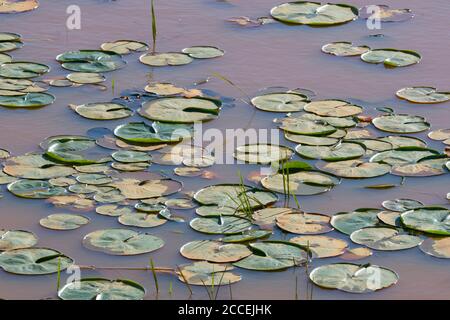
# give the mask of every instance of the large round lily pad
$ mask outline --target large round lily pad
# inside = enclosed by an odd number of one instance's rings
[[[340,255],[344,253],[348,245],[346,241],[340,239],[324,236],[300,236],[289,239],[290,242],[296,243],[310,249],[313,254],[313,258],[322,258],[335,257]]]
[[[173,52],[167,53],[149,53],[142,55],[139,59],[142,63],[153,67],[172,66],[176,66],[188,64],[192,62],[193,58],[188,55],[183,53]]]
[[[419,116],[400,114],[393,114],[391,115],[386,115],[377,117],[372,120],[373,125],[378,129],[383,131],[395,133],[415,133],[425,131],[430,128],[430,124],[423,117]]]
[[[42,199],[49,198],[53,196],[63,195],[66,194],[66,189],[62,187],[56,187],[52,185],[47,181],[43,180],[32,180],[22,179],[10,183],[7,187],[10,192],[18,197],[36,199]]]
[[[200,98],[189,98],[174,97],[170,98],[166,98],[154,100],[144,103],[142,107],[139,111],[140,115],[144,117],[152,120],[175,123],[194,123],[194,122],[211,120],[217,118],[221,105],[218,101]]]
[[[410,102],[416,103],[427,104],[440,103],[445,102],[450,100],[450,92],[438,92],[436,88],[432,87],[408,87],[400,89],[396,93],[397,97],[404,99]]]
[[[80,50],[78,51],[70,51],[59,55],[55,58],[62,64],[62,67],[68,70],[79,72],[98,73],[112,71],[124,67],[126,63],[119,54],[111,51],[91,50]]]
[[[391,168],[389,164],[365,162],[361,160],[354,159],[354,160],[339,161],[337,162],[324,163],[318,166],[322,170],[343,178],[356,179],[371,178],[381,176],[386,174],[390,172]]]
[[[100,278],[85,278],[65,284],[66,285],[59,290],[58,295],[62,300],[142,300],[145,295],[145,289],[137,283],[130,280],[121,280],[123,279],[112,280]]]
[[[338,130],[335,127],[325,122],[308,119],[300,117],[288,117],[283,119],[280,128],[286,132],[310,136],[326,136],[332,134]]]
[[[189,259],[196,260],[205,260],[210,262],[219,263],[235,262],[252,254],[252,252],[245,245],[239,244],[224,244],[218,241],[206,240],[199,240],[187,243],[181,247],[180,252],[184,257]]]
[[[118,222],[124,225],[129,226],[145,228],[156,227],[161,225],[167,222],[167,219],[161,218],[158,214],[152,213],[134,212],[132,213],[127,213],[123,214],[118,217]]]
[[[49,179],[61,177],[65,177],[77,173],[73,168],[59,165],[52,165],[50,164],[41,166],[21,165],[10,164],[12,165],[4,165],[3,171],[8,175],[20,178],[33,180],[35,179],[40,180],[45,179]]]
[[[399,212],[403,212],[419,208],[424,206],[425,205],[421,202],[417,200],[411,199],[396,199],[392,200],[387,200],[382,202],[382,206],[386,209],[392,211]]]
[[[90,119],[97,120],[112,120],[125,118],[131,116],[133,113],[133,111],[127,107],[121,104],[105,102],[106,103],[92,103],[80,105],[72,106],[72,109],[77,113],[83,117]]]
[[[268,144],[249,144],[251,145],[238,146],[235,151],[233,155],[236,159],[242,161],[252,163],[268,164],[274,162],[278,162],[284,160],[288,160],[292,156],[294,152],[290,148],[283,146]]]
[[[250,102],[257,108],[264,111],[275,112],[297,112],[303,110],[303,108],[309,101],[307,96],[300,94],[288,92],[284,93],[272,93],[259,96],[255,97]]]
[[[411,235],[407,234],[402,234],[394,228],[382,227],[368,227],[357,230],[352,233],[350,237],[352,241],[358,244],[364,245],[372,249],[378,250],[391,251],[407,249],[415,247],[421,244],[422,239],[416,236]]]
[[[393,271],[386,268],[373,265],[361,265],[345,263],[334,263],[336,264],[325,265],[315,268],[310,274],[310,279],[318,286],[331,289],[336,289],[347,292],[356,293],[363,293],[376,291],[396,284],[398,280],[398,275]]]
[[[363,111],[362,107],[358,106],[342,100],[322,100],[318,101],[313,101],[304,106],[305,111],[313,113],[320,116],[335,117],[345,117],[354,116],[361,113]]]
[[[237,282],[241,280],[241,276],[228,271],[235,269],[234,267],[229,265],[210,263],[206,261],[198,261],[191,264],[185,265],[180,266],[177,271],[178,279],[181,281],[190,285],[207,286],[212,286],[229,285]]]
[[[0,230],[0,251],[12,250],[17,249],[22,249],[32,247],[36,244],[38,240],[36,236],[32,232],[21,230]]]
[[[238,217],[232,216],[215,216],[211,217],[198,217],[191,220],[190,225],[194,230],[204,233],[209,234],[223,234],[227,235],[240,233],[250,229],[252,225],[250,221],[246,219]]]
[[[164,241],[158,237],[145,233],[139,233],[135,231],[127,229],[105,229],[92,232],[87,235],[83,238],[83,244],[90,249],[97,251],[101,251],[108,254],[115,255],[134,255],[146,253],[154,251],[160,248],[164,245]]]
[[[0,65],[0,76],[7,78],[20,79],[27,79],[31,78],[38,77],[50,71],[49,67],[43,64],[31,62],[17,61],[11,62]]]
[[[294,2],[285,3],[272,8],[271,15],[274,19],[291,24],[301,24],[313,26],[330,26],[349,22],[358,18],[358,8],[344,4],[330,4],[314,2],[300,1],[296,1]]]
[[[8,107],[13,108],[33,108],[40,107],[52,104],[55,100],[55,97],[53,95],[46,93],[41,93],[26,93],[16,96],[8,96],[0,95],[0,106]]]
[[[334,215],[331,220],[331,225],[337,230],[348,235],[352,234],[355,231],[367,227],[378,226],[379,222],[377,215],[380,210],[371,208],[362,208],[349,212],[342,212]]]
[[[333,146],[318,146],[298,145],[295,150],[298,154],[304,158],[311,159],[320,159],[331,162],[348,160],[358,158],[364,155],[366,151],[365,147],[358,143],[347,142],[343,142]]]
[[[320,234],[329,232],[333,230],[330,224],[330,217],[322,214],[314,213],[298,212],[295,211],[291,213],[281,214],[276,216],[276,222],[279,227],[284,230],[292,233],[301,234]]]
[[[415,230],[420,231],[427,233],[439,235],[450,236],[450,210],[446,208],[440,207],[423,207],[421,208],[415,209],[405,212],[401,214],[401,220],[404,225],[408,228]]]
[[[194,46],[183,49],[182,52],[189,55],[190,57],[198,59],[207,59],[219,57],[223,56],[225,53],[224,51],[216,47],[210,46]]]
[[[90,220],[84,216],[80,215],[68,214],[52,214],[44,218],[39,221],[40,225],[46,228],[54,230],[72,230],[77,229],[84,225],[89,224]]]
[[[411,65],[418,63],[421,59],[421,55],[414,51],[408,50],[386,49],[373,49],[361,55],[361,59],[366,62],[375,64],[382,63],[388,67],[403,67]]]
[[[303,247],[294,243],[281,241],[265,241],[263,242],[258,242],[249,244],[250,249],[253,251],[253,254],[237,262],[233,263],[235,266],[246,269],[260,271],[269,271],[280,270],[305,263],[308,258],[308,251]]]
[[[104,82],[106,79],[106,77],[99,73],[87,72],[74,72],[67,75],[66,78],[70,81],[77,84],[96,84]]]
[[[126,124],[120,125],[114,130],[114,134],[119,138],[132,143],[155,143],[178,142],[185,137],[189,137],[192,133],[192,129],[190,126],[183,124],[172,124],[159,122],[155,122],[149,125],[143,122],[133,122]]]
[[[135,200],[153,198],[159,197],[172,194],[177,192],[182,189],[182,184],[177,181],[169,179],[165,179],[145,180],[143,181],[135,179],[122,179],[124,180],[115,181],[109,185],[119,190],[126,198]]]
[[[5,251],[0,254],[0,267],[4,269],[6,272],[23,275],[40,275],[56,273],[58,270],[62,271],[73,264],[73,260],[60,252],[49,248],[27,248],[23,249],[18,249]]]

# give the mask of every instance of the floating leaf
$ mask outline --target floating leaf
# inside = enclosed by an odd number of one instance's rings
[[[351,212],[343,212],[335,214],[331,219],[331,225],[337,230],[348,235],[352,234],[355,231],[366,227],[370,227],[377,226],[379,222],[377,215],[381,210],[370,208],[360,208],[362,209],[357,209]]]
[[[101,49],[106,51],[110,51],[123,55],[129,54],[133,52],[139,52],[148,50],[148,47],[146,43],[132,40],[118,40],[116,41],[103,43],[101,46]]]
[[[352,241],[358,244],[364,245],[372,249],[378,250],[391,251],[407,249],[415,247],[419,245],[422,241],[419,237],[407,234],[402,234],[394,228],[380,227],[367,227],[354,231],[350,236]]]
[[[145,180],[143,181],[135,179],[123,179],[125,180],[115,181],[109,185],[118,189],[126,198],[135,200],[159,197],[172,194],[177,192],[181,190],[182,184],[177,181],[169,179],[159,180],[158,179],[152,180]]]
[[[375,64],[382,63],[387,67],[403,67],[411,65],[418,63],[421,59],[421,55],[414,51],[408,50],[386,49],[373,49],[361,55],[361,59],[366,62]]]
[[[255,97],[250,101],[256,108],[264,111],[275,112],[297,112],[303,110],[303,108],[309,101],[306,95],[288,92],[284,93],[271,93]]]
[[[400,218],[401,212],[389,211],[382,211],[377,214],[377,216],[379,220],[387,225],[395,227],[402,227],[401,219]]]
[[[432,156],[434,157],[425,158],[421,159],[416,163],[401,165],[397,165],[392,168],[391,174],[395,175],[404,176],[433,176],[445,174],[447,171],[444,167],[449,160],[446,156]]]
[[[198,59],[206,59],[220,57],[224,55],[225,53],[224,51],[218,48],[210,46],[191,46],[193,47],[186,48],[182,50],[182,52],[189,55],[190,57]]]
[[[199,261],[191,264],[185,265],[180,266],[177,272],[178,278],[181,281],[190,285],[208,286],[212,286],[229,285],[237,282],[241,280],[241,276],[228,271],[235,269],[233,268],[235,267],[221,264],[216,264],[210,263],[206,261]]]
[[[23,275],[40,275],[56,273],[59,269],[61,272],[73,264],[73,260],[70,258],[55,250],[46,248],[26,248],[24,249],[18,249],[5,251],[0,254],[0,267],[4,269],[6,272]]]
[[[156,227],[162,225],[168,221],[160,217],[156,214],[152,213],[143,213],[133,212],[131,213],[127,213],[121,214],[118,218],[118,222],[124,225],[129,226],[137,227],[146,228]]]
[[[66,78],[72,82],[80,84],[96,84],[104,82],[106,78],[102,75],[98,73],[97,73],[96,73],[74,72],[67,75]]]
[[[301,24],[313,26],[330,26],[345,23],[357,19],[358,15],[358,9],[352,6],[344,4],[324,4],[315,2],[297,1],[282,4],[271,9],[271,15],[273,18],[282,22],[293,24]]]
[[[366,258],[372,255],[373,254],[372,250],[369,249],[364,247],[357,247],[355,248],[349,249],[342,255],[339,257],[345,260],[357,260]]]
[[[53,103],[55,99],[53,95],[46,93],[27,93],[17,96],[8,96],[0,95],[0,106],[15,108],[32,108],[45,106]]]
[[[34,166],[23,165],[17,164],[19,165],[10,164],[12,165],[5,165],[3,169],[4,172],[9,175],[12,176],[25,179],[34,179],[38,180],[55,178],[60,177],[65,177],[76,173],[76,171],[69,167],[58,165],[44,165],[40,167]]]
[[[450,257],[450,237],[446,237],[444,238],[428,238],[420,244],[420,249],[425,253],[432,256],[439,258],[444,258],[449,259]]]
[[[290,242],[296,243],[311,250],[314,258],[325,258],[338,256],[344,253],[348,245],[346,241],[339,239],[329,237],[325,236],[300,236],[289,239]]]
[[[55,58],[62,64],[62,67],[70,71],[94,73],[109,72],[124,67],[126,63],[119,54],[110,51],[92,50],[81,50],[77,51],[69,51],[59,55]]]
[[[145,289],[137,283],[130,280],[121,280],[123,279],[112,280],[100,278],[81,278],[83,279],[73,281],[67,284],[58,291],[58,296],[63,300],[142,300],[145,295]]]
[[[338,130],[335,127],[326,123],[308,119],[302,118],[298,118],[288,117],[283,119],[280,128],[285,131],[291,133],[312,136],[326,136],[332,134]]]
[[[171,96],[182,95],[186,97],[190,98],[203,95],[201,91],[196,89],[186,89],[178,87],[171,83],[162,83],[159,82],[155,83],[151,83],[144,88],[146,92],[160,96]]]
[[[102,215],[111,216],[117,217],[126,214],[132,214],[134,210],[130,207],[117,205],[103,205],[97,207],[96,210],[97,213]]]
[[[371,49],[367,46],[355,46],[350,42],[335,42],[324,45],[322,48],[322,52],[338,56],[355,56],[360,55],[370,50]]]
[[[395,135],[397,136],[388,136],[380,138],[379,139],[383,141],[389,142],[393,147],[394,149],[396,148],[409,146],[426,148],[426,143],[422,140],[418,138],[412,137],[403,136],[399,136]]]
[[[438,92],[436,88],[432,87],[407,87],[401,89],[396,92],[397,97],[404,99],[410,102],[426,104],[439,103],[445,102],[450,100],[450,92]]]
[[[292,211],[294,212],[278,215],[276,216],[276,220],[277,226],[284,230],[292,233],[301,234],[320,234],[332,231],[333,229],[330,225],[330,217],[322,214],[314,213],[307,213],[299,211]]]
[[[194,60],[188,55],[183,53],[173,52],[168,53],[160,53],[152,54],[154,53],[149,53],[142,55],[139,59],[142,63],[153,67],[172,66],[176,66],[188,64]]]
[[[304,135],[294,134],[287,132],[285,132],[285,138],[290,141],[303,145],[323,146],[327,146],[336,145],[339,141],[339,139],[328,136],[323,137],[319,137]]]
[[[271,235],[272,233],[271,231],[263,230],[248,230],[240,234],[225,236],[227,237],[222,238],[223,243],[233,243],[246,242],[250,241],[267,237]]]
[[[238,217],[232,216],[223,216],[217,217],[198,217],[191,220],[190,225],[196,231],[208,234],[223,234],[227,235],[240,233],[247,230],[251,228],[251,222],[246,219]]]
[[[0,251],[29,248],[34,246],[38,240],[36,236],[32,232],[21,230],[0,230]]]
[[[366,150],[362,145],[358,143],[347,142],[343,142],[333,146],[316,146],[298,145],[295,149],[298,154],[304,158],[311,159],[320,159],[331,162],[348,160],[361,157],[365,154]]]
[[[363,111],[362,107],[355,105],[345,101],[339,100],[323,100],[319,101],[314,101],[307,104],[304,108],[305,111],[313,113],[320,116],[337,117],[346,117],[353,116],[359,114]]]
[[[152,157],[148,154],[144,152],[136,151],[120,150],[118,151],[117,151],[112,154],[112,158],[117,161],[125,163],[130,163],[141,162],[150,161]]]
[[[39,7],[39,2],[36,0],[1,0],[0,3],[0,14],[3,13],[19,13],[33,10]]]
[[[288,160],[292,156],[294,152],[290,148],[283,146],[268,144],[248,144],[250,145],[238,146],[233,155],[236,159],[242,161],[252,163],[268,164],[274,162],[278,162],[284,160]]]
[[[242,259],[252,254],[252,253],[245,245],[239,244],[224,244],[218,241],[206,240],[200,240],[187,243],[181,247],[180,251],[181,255],[188,259],[195,260],[205,260],[209,262],[219,263],[234,262]]]
[[[320,165],[320,169],[324,171],[329,172],[335,175],[343,178],[354,179],[371,178],[381,176],[386,174],[390,172],[391,166],[387,164],[365,162],[361,160],[345,160],[347,161],[342,161],[327,163]]]
[[[336,264],[325,265],[315,268],[310,274],[310,279],[318,286],[331,289],[336,289],[347,292],[356,293],[363,293],[376,291],[396,284],[398,280],[398,275],[393,271],[386,268],[368,264],[369,265],[360,265],[345,263],[334,263]]]
[[[258,242],[249,244],[250,249],[255,253],[233,264],[235,266],[246,269],[260,271],[270,271],[286,269],[293,266],[300,265],[307,261],[308,257],[308,252],[301,246],[294,243],[279,241],[266,241],[262,242]]]
[[[46,65],[32,62],[11,62],[0,65],[0,76],[7,78],[20,79],[26,79],[31,78],[38,77],[48,72],[49,72],[50,68]]]
[[[0,65],[4,63],[8,63],[12,61],[12,57],[5,53],[0,53]],[[1,52],[1,47],[2,43],[0,40],[0,50]]]
[[[423,207],[404,212],[401,215],[401,220],[404,225],[408,228],[432,234],[450,236],[450,210],[442,207]]]
[[[40,225],[46,228],[54,230],[72,230],[77,229],[84,225],[88,224],[90,221],[89,219],[81,215],[65,214],[52,214],[44,218],[39,221]]]
[[[192,127],[184,124],[171,124],[155,122],[150,126],[143,122],[132,122],[124,125],[120,125],[114,130],[114,134],[119,138],[128,142],[143,143],[153,143],[174,142],[178,142],[185,137],[189,137],[192,132]]]
[[[6,32],[0,32],[0,52],[5,52],[14,50],[22,47],[24,45],[21,41],[21,36],[18,34]]]
[[[154,251],[160,248],[164,245],[164,241],[158,237],[145,233],[139,233],[132,230],[124,229],[106,229],[92,232],[87,235],[83,238],[83,244],[90,249],[114,255],[134,255],[146,253]]]
[[[373,125],[378,129],[383,131],[397,133],[415,133],[424,131],[430,129],[430,124],[426,120],[426,119],[420,116],[407,115],[403,114],[395,114],[393,115],[386,115],[377,117],[372,120]]]
[[[408,20],[414,17],[414,15],[410,9],[390,9],[390,7],[386,5],[377,5],[374,11],[371,6],[366,6],[359,9],[359,18],[378,20],[382,22],[400,22]]]
[[[133,111],[127,107],[121,104],[115,103],[110,103],[106,102],[104,103],[92,103],[80,105],[71,105],[71,108],[80,115],[86,118],[94,120],[112,120],[125,118],[131,116],[133,113]]]
[[[25,198],[40,199],[49,198],[53,196],[64,195],[66,192],[65,188],[52,186],[48,181],[40,180],[30,180],[22,179],[10,183],[7,187],[10,192],[15,195],[19,197]]]

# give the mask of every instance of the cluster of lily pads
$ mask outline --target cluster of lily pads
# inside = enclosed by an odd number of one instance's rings
[[[387,67],[403,67],[412,65],[420,62],[421,58],[420,54],[411,50],[401,50],[388,48],[380,49],[372,49],[365,45],[359,46],[355,46],[350,42],[335,42],[324,45],[322,48],[322,52],[338,56],[360,56],[362,61],[369,63],[376,64],[382,63]]]

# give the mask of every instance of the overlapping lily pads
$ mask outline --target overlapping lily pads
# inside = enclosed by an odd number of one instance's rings
[[[421,244],[423,240],[419,237],[412,235],[407,234],[403,234],[394,228],[382,227],[368,227],[357,230],[352,233],[350,237],[352,241],[358,244],[364,245],[372,249],[379,250],[391,251],[407,249],[415,247]]]
[[[176,66],[183,65],[191,63],[194,59],[187,54],[176,52],[169,52],[167,53],[149,53],[142,55],[139,59],[142,63],[153,67],[172,66]]]
[[[320,159],[331,162],[349,160],[362,157],[365,154],[366,150],[364,146],[358,143],[350,142],[343,142],[333,146],[317,146],[299,145],[295,148],[297,153],[304,158],[311,159]]]
[[[44,180],[33,180],[21,179],[11,183],[7,185],[8,190],[13,194],[19,197],[25,198],[36,199],[42,199],[49,198],[53,196],[63,195],[66,194],[66,189],[62,187],[52,186],[48,181]]]
[[[414,51],[410,50],[400,50],[388,48],[389,49],[373,49],[361,55],[361,59],[366,62],[376,64],[383,63],[387,67],[403,67],[413,65],[419,63],[422,58],[420,54]]]
[[[69,51],[59,55],[56,58],[58,62],[62,63],[62,67],[70,71],[98,73],[113,71],[121,68],[125,66],[126,62],[122,59],[121,55],[111,51],[93,50],[79,50],[77,51]]]
[[[146,43],[132,40],[115,40],[117,41],[110,42],[106,42],[101,45],[102,50],[114,52],[122,55],[129,54],[132,52],[139,52],[148,50],[148,47]]]
[[[240,233],[250,229],[253,224],[247,219],[235,216],[212,216],[210,217],[198,217],[191,220],[190,225],[196,231],[208,234],[222,234],[227,235]]]
[[[33,62],[21,61],[16,61],[12,62],[4,63],[0,65],[0,76],[7,78],[18,79],[28,79],[38,77],[50,71],[50,68],[46,65],[38,63]]]
[[[21,36],[18,34],[6,32],[0,32],[0,52],[6,52],[14,50],[22,47],[24,45],[23,44],[21,40]]]
[[[192,127],[184,124],[170,124],[159,122],[153,122],[151,126],[143,122],[131,122],[131,123],[120,125],[114,130],[114,134],[119,138],[132,143],[154,143],[177,142],[181,141],[184,137],[190,137],[192,133]]]
[[[404,99],[410,102],[417,103],[427,104],[440,103],[445,102],[450,100],[450,92],[439,92],[436,88],[432,87],[408,87],[400,89],[396,93],[397,97]]]
[[[395,133],[416,133],[428,130],[430,128],[430,124],[426,120],[424,117],[411,115],[401,114],[391,114],[377,117],[372,120],[373,125],[378,129],[383,131]]]

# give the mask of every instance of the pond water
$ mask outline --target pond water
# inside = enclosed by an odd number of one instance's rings
[[[177,51],[193,45],[215,45],[226,52],[222,58],[194,62],[180,67],[151,68],[140,63],[137,53],[123,57],[128,63],[125,68],[107,74],[107,86],[114,78],[115,92],[87,86],[79,88],[50,88],[49,92],[57,96],[54,104],[34,110],[0,108],[0,146],[15,155],[38,150],[38,144],[48,136],[63,134],[85,134],[88,129],[95,127],[113,128],[131,119],[102,122],[80,118],[67,105],[111,100],[127,89],[143,89],[151,76],[154,81],[172,82],[180,86],[190,86],[216,72],[224,75],[252,97],[260,89],[268,87],[306,88],[314,91],[319,99],[345,99],[365,107],[365,115],[377,115],[376,107],[389,106],[397,112],[425,116],[433,129],[446,128],[449,123],[449,103],[430,105],[411,104],[395,97],[395,90],[410,86],[431,86],[449,90],[450,64],[446,63],[450,46],[448,27],[450,4],[447,0],[424,1],[418,0],[389,1],[390,7],[411,9],[416,15],[411,21],[382,24],[382,30],[368,30],[363,19],[329,28],[314,28],[273,23],[256,28],[242,28],[225,21],[229,18],[239,16],[261,17],[269,15],[269,10],[280,2],[272,0],[245,1],[185,0],[156,1],[158,28],[157,50],[161,52]],[[0,31],[19,33],[23,36],[24,47],[11,53],[16,61],[29,60],[44,63],[51,67],[50,78],[67,74],[54,59],[58,54],[71,50],[98,48],[101,43],[118,39],[132,39],[151,43],[150,1],[139,0],[115,1],[89,0],[46,0],[33,12],[0,16]],[[151,256],[157,266],[168,267],[190,262],[179,254],[179,248],[188,241],[212,238],[192,230],[187,223],[168,223],[149,231],[167,241],[163,248],[150,254],[128,257],[117,257],[90,251],[83,247],[81,240],[85,234],[100,229],[121,227],[115,219],[88,212],[92,223],[77,230],[61,232],[44,229],[39,224],[40,219],[50,214],[68,211],[38,200],[25,200],[14,197],[1,185],[3,197],[0,201],[0,228],[30,230],[39,237],[38,246],[54,248],[75,259],[77,265],[93,265],[105,267],[145,267]],[[397,252],[374,251],[373,255],[359,262],[377,264],[394,270],[401,276],[397,285],[374,293],[357,295],[314,287],[311,299],[448,299],[450,295],[450,261],[431,257],[416,248]],[[435,177],[408,178],[403,186],[385,190],[367,190],[364,186],[377,183],[399,183],[399,177],[387,176],[366,180],[345,180],[328,193],[298,198],[306,212],[321,212],[329,215],[362,207],[380,207],[382,200],[410,197],[431,205],[448,205],[445,195],[450,191],[447,174]],[[293,268],[280,272],[261,272],[236,270],[244,279],[232,287],[232,298],[237,299],[294,299],[297,278],[298,299],[307,299],[307,283],[304,268]],[[382,66],[363,63],[358,57],[341,58],[321,53],[319,48],[332,41],[349,41],[374,47],[408,49],[420,52],[424,59],[418,64],[407,68],[387,69]],[[130,278],[140,283],[147,289],[146,299],[209,299],[205,289],[197,286],[191,298],[185,285],[169,274],[159,275],[161,292],[156,297],[151,273],[143,271],[109,270],[82,270],[82,277]],[[0,271],[0,299],[34,299],[55,298],[56,275],[30,277],[14,275]],[[259,111],[237,99],[234,107],[224,107],[218,119],[205,124],[203,128],[277,128],[272,119],[283,115]],[[185,185],[183,191],[194,191],[214,183],[238,183],[237,170],[246,176],[260,166],[249,165],[216,165],[207,169],[217,174],[214,180],[175,177]],[[240,91],[218,79],[212,79],[202,86],[230,97],[245,98]],[[71,3],[81,7],[81,30],[67,30],[66,25],[66,9]],[[339,257],[313,260],[312,267],[342,261]],[[178,214],[189,220],[195,216],[194,210],[177,210]],[[369,5],[372,1],[352,0],[346,2],[358,7]],[[152,165],[150,171],[164,170],[171,173],[173,167]],[[225,287],[219,291],[219,298],[230,299],[229,289]],[[442,150],[442,144],[428,139],[429,147]],[[347,236],[334,231],[326,235],[349,240]],[[277,230],[272,238],[290,238]],[[412,135],[426,140],[426,132]],[[294,143],[283,139],[280,143],[294,147]],[[381,32],[385,37],[368,37]]]

